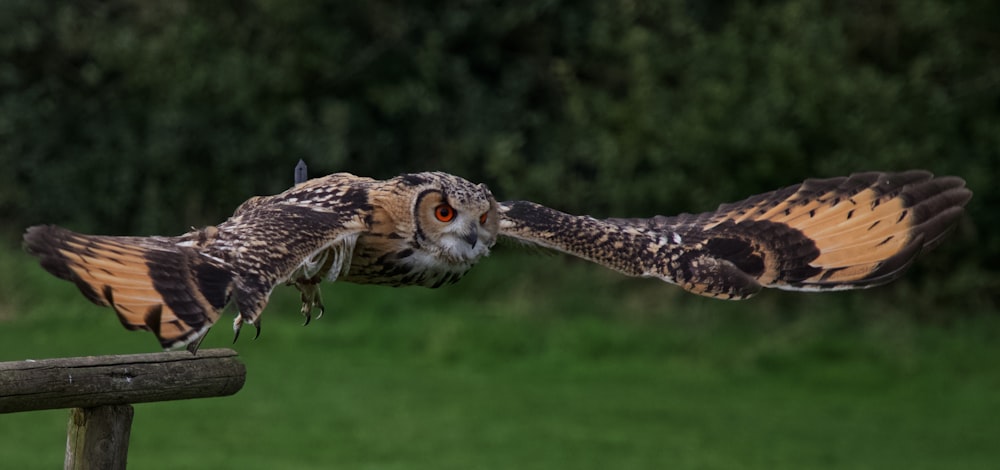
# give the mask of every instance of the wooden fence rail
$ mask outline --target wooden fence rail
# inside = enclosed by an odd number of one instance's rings
[[[131,404],[136,403],[231,395],[242,389],[246,374],[245,366],[238,360],[236,352],[228,349],[209,349],[193,355],[186,351],[144,354],[31,360],[0,363],[0,413],[66,408],[72,408],[68,425],[65,469],[124,469],[133,410]]]

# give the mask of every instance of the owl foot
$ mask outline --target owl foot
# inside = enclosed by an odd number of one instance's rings
[[[238,314],[234,320],[233,325],[234,334],[233,343],[235,344],[240,334],[240,332],[244,322],[242,315]],[[260,316],[256,321],[251,323],[255,328],[255,335],[253,339],[257,339],[259,337],[261,329],[261,325]]]
[[[309,324],[312,318],[311,313],[313,309],[318,308],[320,313],[315,318],[321,318],[325,312],[325,307],[322,302],[319,284],[312,284],[300,283],[295,286],[300,290],[302,305],[301,312],[305,319],[304,326]]]

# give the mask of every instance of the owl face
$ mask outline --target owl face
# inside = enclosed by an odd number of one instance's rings
[[[422,173],[408,176],[412,178],[422,178],[427,181],[416,188],[413,218],[416,224],[416,239],[429,254],[440,257],[454,264],[470,264],[487,254],[496,241],[499,225],[496,200],[484,184],[477,185],[458,177],[441,173]]]

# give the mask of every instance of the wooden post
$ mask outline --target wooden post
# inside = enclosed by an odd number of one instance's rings
[[[72,408],[69,418],[64,470],[122,470],[126,469],[127,453],[134,410],[131,405],[108,405],[89,408]]]
[[[236,352],[228,349],[200,350],[196,356],[186,351],[145,354],[30,360],[0,363],[0,413],[62,408],[72,408],[68,427],[65,469],[125,469],[133,410],[130,404],[136,403],[231,395],[240,390],[245,382],[246,368],[238,359]]]

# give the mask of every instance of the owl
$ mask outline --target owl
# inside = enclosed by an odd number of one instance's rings
[[[500,237],[577,256],[628,275],[657,278],[696,294],[724,299],[746,299],[765,287],[809,291],[853,289],[880,285],[899,277],[919,253],[938,244],[959,218],[972,193],[958,177],[934,177],[929,172],[915,170],[898,173],[858,173],[847,177],[816,179],[721,206],[713,212],[666,217],[601,219],[568,214],[528,201],[497,202],[488,187],[442,172],[405,174],[384,181],[341,173],[304,181],[279,194],[250,198],[224,222],[175,236],[138,237],[83,235],[53,225],[29,227],[24,236],[24,248],[55,276],[73,282],[89,301],[113,309],[126,329],[151,331],[167,349],[186,347],[192,352],[229,304],[235,306],[234,334],[249,322],[260,334],[261,314],[273,289],[280,284],[293,285],[300,291],[305,322],[324,311],[319,285],[323,280],[394,286],[442,287],[456,282],[489,252]]]

